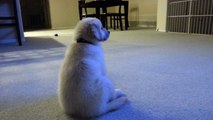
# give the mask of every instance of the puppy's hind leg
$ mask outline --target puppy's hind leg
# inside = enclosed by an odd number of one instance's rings
[[[117,98],[121,97],[126,96],[120,89],[115,89],[114,96],[113,98],[115,98],[113,99]]]
[[[120,108],[121,107],[127,102],[127,97],[125,96],[120,96],[122,97],[118,97],[110,101],[107,105],[107,111],[110,112]]]

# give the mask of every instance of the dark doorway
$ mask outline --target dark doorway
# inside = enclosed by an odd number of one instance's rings
[[[49,5],[49,1],[47,0],[20,0],[21,7],[22,11],[22,16],[24,29],[25,31],[30,30],[47,29],[51,28],[50,19]]]

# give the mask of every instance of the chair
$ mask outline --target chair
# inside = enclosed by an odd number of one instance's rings
[[[123,24],[122,20],[124,19],[125,15],[126,14],[122,12],[122,9],[121,0],[116,0],[117,1],[115,1],[117,5],[118,3],[118,8],[117,12],[107,12],[107,17],[111,18],[110,19],[110,26],[112,29],[112,23],[113,25],[114,30],[115,29],[120,27],[120,30],[123,30]],[[114,2],[109,0],[109,5],[111,1],[112,2]]]
[[[13,7],[14,15],[12,16],[0,16],[0,27],[15,27],[17,36],[18,39],[17,39],[19,47],[20,46],[22,46],[21,35],[20,27],[19,23],[18,14],[17,8],[17,4],[16,0],[11,1],[13,2]]]
[[[80,2],[79,6],[80,4],[79,8],[83,8],[84,12],[80,11],[83,9],[79,9],[80,13],[80,21],[82,18],[91,17],[95,17],[101,20],[102,23],[104,27],[106,27],[108,30],[107,26],[107,22],[106,18],[107,19],[106,14],[103,9],[101,14],[100,12],[100,14],[98,17],[96,13],[88,13],[88,9],[87,11],[88,8],[86,4],[86,0],[82,0],[78,2]]]

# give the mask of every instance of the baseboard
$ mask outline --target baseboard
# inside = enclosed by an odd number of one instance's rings
[[[156,28],[156,21],[129,21],[130,26],[132,27],[136,27],[149,28]]]
[[[74,26],[68,26],[64,27],[54,27],[50,28],[53,30],[64,29],[74,29],[76,27]]]
[[[156,31],[161,32],[168,32],[165,30],[157,28]]]

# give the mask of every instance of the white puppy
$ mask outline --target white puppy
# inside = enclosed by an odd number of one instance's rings
[[[59,90],[58,88],[59,96],[59,101],[61,106],[66,113],[78,117],[95,117],[103,114],[117,109],[123,105],[127,101],[127,97],[118,89],[115,90],[111,80],[107,78],[106,73],[104,60],[102,48],[100,42],[108,39],[109,35],[109,31],[102,27],[101,23],[98,19],[94,18],[85,18],[78,23],[75,30],[75,36],[74,38],[77,42],[70,46],[66,53],[64,62],[61,69],[59,81]]]

